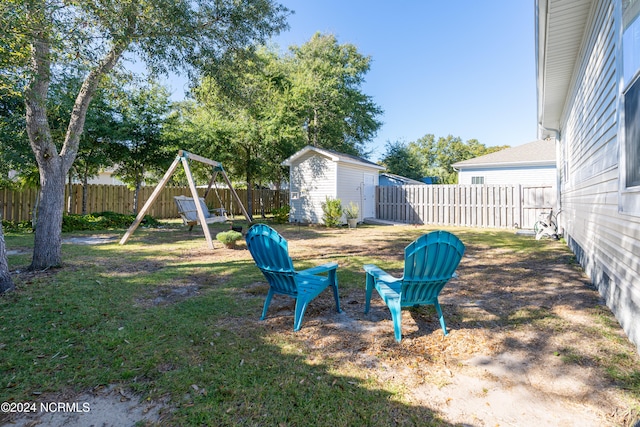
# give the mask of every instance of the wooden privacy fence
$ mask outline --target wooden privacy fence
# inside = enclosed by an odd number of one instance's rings
[[[411,185],[407,186],[377,186],[377,210],[376,215],[378,219],[410,224],[421,224],[502,228],[532,228],[540,213],[556,206],[556,196],[553,186],[505,185]]]
[[[133,214],[133,192],[125,186],[117,185],[92,185],[87,187],[87,213],[94,213],[108,211],[125,214]],[[32,189],[27,189],[16,191],[5,189],[0,189],[0,211],[2,219],[15,222],[31,220],[37,198],[38,190]],[[165,187],[151,208],[149,214],[157,219],[177,218],[179,217],[173,197],[180,195],[191,195],[189,187]],[[263,211],[268,214],[275,208],[288,204],[288,191],[281,190],[255,189],[253,193],[253,210],[252,215],[259,215]],[[231,196],[231,191],[225,187],[216,190],[212,189],[207,196],[206,201],[207,205],[212,208],[224,207],[229,213],[242,216],[241,209]],[[82,185],[74,184],[69,192],[69,186],[65,186],[65,197],[67,213],[76,214],[82,214]],[[153,191],[155,187],[143,187],[140,191],[139,195],[138,210],[142,207]],[[244,205],[248,210],[247,195],[247,190],[235,190]],[[198,188],[199,195],[204,195],[205,189]]]
[[[403,223],[502,228],[532,228],[540,213],[556,206],[555,189],[551,186],[530,186],[520,185],[502,186],[480,185],[418,185],[395,187],[377,186],[377,203],[376,218]],[[108,211],[129,214],[133,211],[133,192],[125,186],[111,185],[89,185],[87,193],[87,213]],[[2,219],[16,222],[31,220],[38,192],[34,188],[15,191],[0,188],[0,211]],[[190,194],[188,187],[165,187],[148,213],[157,219],[179,218],[173,196]],[[287,205],[289,200],[288,190],[253,190],[253,204],[252,215],[260,215],[262,210],[269,214],[272,209]],[[206,203],[213,208],[224,206],[228,212],[242,216],[241,210],[233,200],[229,189],[220,188],[209,192]],[[82,186],[78,184],[72,186],[70,195],[68,185],[65,190],[68,212],[74,214],[82,214]],[[139,210],[153,191],[154,187],[143,187],[140,192]],[[236,190],[244,205],[248,207],[246,190]],[[205,189],[198,189],[201,195]]]

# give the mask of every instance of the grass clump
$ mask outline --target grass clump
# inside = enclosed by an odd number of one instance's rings
[[[216,234],[216,239],[228,247],[234,247],[238,240],[242,239],[243,235],[239,232],[232,230],[221,232]]]

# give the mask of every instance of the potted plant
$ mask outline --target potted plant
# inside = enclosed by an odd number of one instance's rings
[[[344,210],[347,221],[349,228],[356,228],[358,220],[359,214],[359,205],[354,203],[355,202],[350,202],[348,206]]]
[[[233,230],[229,230],[227,231],[221,232],[216,235],[216,239],[224,244],[228,248],[234,248],[236,245],[236,241],[243,237],[241,233]]]

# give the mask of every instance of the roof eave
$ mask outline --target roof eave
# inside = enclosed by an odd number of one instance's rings
[[[568,97],[585,30],[587,26],[593,5],[593,0],[535,0],[535,22],[537,105],[538,139],[557,138],[564,108]]]
[[[474,168],[475,169],[486,169],[500,167],[498,168],[511,167],[538,166],[556,166],[556,161],[555,160],[551,161],[535,161],[513,162],[478,163],[455,164],[451,165],[457,170]]]
[[[284,160],[281,164],[283,166],[287,166],[291,167],[294,161],[301,157],[310,151],[313,151],[328,157],[333,161],[357,165],[367,167],[378,170],[385,170],[385,167],[371,163],[360,161],[346,157],[341,156],[322,149],[317,147],[310,146],[306,146],[290,157]]]
[[[338,157],[317,147],[307,145],[291,156],[283,161],[281,164],[283,166],[291,166],[293,162],[304,155],[310,151],[314,151],[318,153],[322,154],[330,158],[334,161],[338,161],[339,159]]]

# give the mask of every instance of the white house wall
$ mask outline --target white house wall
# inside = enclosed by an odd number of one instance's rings
[[[570,246],[588,275],[618,319],[631,341],[640,346],[640,275],[640,217],[620,213],[618,208],[620,184],[618,165],[619,139],[618,89],[617,81],[622,70],[617,69],[622,49],[616,44],[620,38],[621,25],[617,0],[600,0],[596,5],[582,49],[581,57],[573,76],[573,85],[561,120],[559,168],[561,192],[561,212],[558,218]]]
[[[290,178],[291,209],[290,222],[315,223],[321,223],[323,214],[322,203],[329,197],[336,198],[336,185],[337,163],[326,157],[312,152],[298,159],[291,165]]]
[[[484,184],[489,185],[506,185],[519,184],[536,185],[540,184],[545,185],[555,185],[556,181],[556,170],[555,166],[521,166],[515,167],[486,168],[465,168],[460,170],[458,176],[458,183],[461,185],[472,185],[472,177],[484,177]]]

